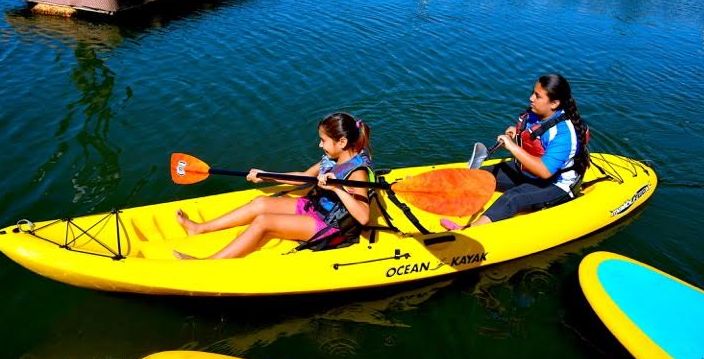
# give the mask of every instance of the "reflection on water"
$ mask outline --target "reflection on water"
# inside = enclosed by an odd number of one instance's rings
[[[64,130],[70,127],[72,122],[76,119],[83,119],[83,124],[76,138],[80,144],[82,151],[82,158],[73,164],[74,174],[72,180],[75,191],[73,202],[85,201],[92,203],[100,203],[118,184],[120,179],[119,156],[119,149],[111,143],[109,137],[110,121],[113,116],[112,103],[115,80],[114,74],[97,55],[95,49],[90,46],[79,42],[74,51],[78,65],[71,74],[72,81],[81,94],[80,98],[67,106],[67,115],[61,122],[60,129],[57,133],[56,137],[62,137]],[[131,96],[131,89],[127,87],[124,101],[128,101]]]
[[[4,12],[4,19],[13,28],[14,34],[1,29],[4,37],[11,39],[16,35],[28,43],[39,44],[47,48],[34,50],[40,52],[51,52],[58,41],[59,47],[53,66],[60,68],[68,62],[71,66],[67,81],[78,92],[78,97],[56,98],[57,102],[65,106],[65,110],[55,108],[56,103],[50,105],[52,112],[63,115],[54,128],[46,130],[54,135],[54,149],[34,170],[31,183],[35,186],[46,186],[47,177],[58,172],[70,171],[73,194],[71,201],[81,213],[92,212],[119,188],[121,176],[119,162],[121,150],[125,143],[131,144],[133,140],[111,135],[112,122],[123,108],[128,107],[135,93],[129,84],[118,86],[117,74],[110,68],[108,61],[115,51],[124,45],[132,46],[131,41],[154,29],[162,30],[171,23],[181,20],[193,21],[203,14],[217,9],[226,4],[235,5],[243,2],[214,0],[198,2],[177,2],[163,1],[147,6],[141,10],[109,18],[87,14],[74,18],[66,18],[33,14],[26,8],[16,8]],[[152,166],[141,179],[137,179],[131,189],[123,190],[129,192],[128,198],[136,196],[157,169]],[[51,76],[53,80],[67,72],[56,74],[47,69],[37,80]],[[62,55],[65,48],[74,56],[71,60]],[[109,206],[120,207],[122,200]],[[32,66],[43,67],[38,62]],[[126,128],[128,123],[119,123]]]
[[[289,319],[257,330],[247,331],[212,344],[200,346],[189,343],[186,347],[194,346],[201,350],[233,355],[243,355],[256,348],[265,347],[279,340],[297,335],[304,335],[310,340],[315,341],[321,351],[332,356],[346,356],[356,354],[359,345],[355,330],[350,331],[349,323],[368,325],[381,327],[404,328],[411,325],[393,318],[398,313],[417,309],[420,304],[428,300],[439,290],[450,285],[453,281],[447,280],[396,294],[382,299],[352,303],[331,309],[309,317]]]
[[[88,22],[80,19],[68,19],[60,17],[50,16],[34,15],[26,11],[21,11],[13,10],[5,13],[5,19],[19,35],[30,41],[35,41],[39,38],[57,39],[69,45],[76,43],[81,43],[107,50],[115,48],[122,43],[124,39],[118,26]]]
[[[447,280],[405,290],[386,291],[368,296],[351,294],[346,300],[330,295],[317,298],[265,298],[249,300],[245,298],[216,299],[212,298],[167,298],[106,294],[97,295],[93,292],[78,290],[78,297],[64,306],[61,314],[52,320],[53,325],[44,337],[36,339],[31,350],[23,354],[27,358],[66,358],[101,357],[109,352],[115,357],[134,358],[158,351],[181,349],[189,349],[249,357],[248,353],[282,342],[291,341],[313,343],[318,350],[332,357],[354,354],[360,352],[366,328],[408,329],[412,324],[396,318],[402,313],[416,310],[443,288],[448,287],[453,281]],[[122,313],[112,313],[109,308],[122,307]],[[387,337],[386,343],[393,346],[393,337]],[[333,304],[342,301],[341,305]]]
[[[202,15],[227,5],[240,5],[245,3],[249,0],[213,0],[195,1],[161,0],[149,4],[137,10],[121,12],[116,16],[106,16],[99,14],[81,12],[76,16],[68,18],[35,14],[25,7],[14,8],[5,12],[5,20],[20,34],[24,36],[46,36],[54,38],[58,37],[82,42],[111,49],[116,47],[127,38],[133,38],[153,28],[163,29],[175,21],[182,20],[193,20]]]
[[[59,165],[69,165],[73,174],[71,180],[74,191],[72,203],[77,204],[88,204],[87,209],[92,210],[100,203],[118,186],[120,178],[119,157],[119,147],[110,138],[110,123],[114,116],[115,109],[125,106],[132,97],[132,90],[128,85],[124,90],[124,96],[115,96],[115,75],[101,56],[122,43],[123,39],[118,26],[95,24],[76,19],[68,19],[49,16],[38,16],[19,11],[6,12],[6,19],[18,33],[29,38],[37,36],[49,37],[60,41],[73,50],[75,65],[69,74],[71,82],[80,95],[76,100],[67,103],[64,117],[59,121],[53,135],[56,140],[56,149],[37,169],[33,177],[33,183],[39,183]],[[70,149],[79,149],[80,153],[72,155]]]
[[[631,216],[601,231],[555,248],[512,261],[495,265],[480,271],[478,283],[467,290],[469,295],[476,299],[487,312],[491,320],[484,325],[481,329],[482,334],[496,338],[505,338],[522,330],[525,326],[525,312],[548,293],[555,294],[561,279],[552,273],[566,261],[582,258],[586,251],[625,228],[639,217],[644,209],[641,208]]]
[[[472,294],[480,298],[487,298],[483,301],[485,307],[489,309],[499,308],[500,304],[491,299],[489,293],[493,287],[509,283],[516,286],[539,286],[551,277],[548,269],[555,264],[581,254],[586,250],[597,245],[603,240],[612,236],[620,231],[636,220],[642,214],[642,208],[638,211],[621,221],[605,229],[555,248],[512,261],[495,265],[482,270],[480,274],[480,279]]]
[[[115,109],[126,105],[132,96],[132,90],[128,87],[121,91],[125,95],[117,97],[115,93],[115,75],[102,57],[124,41],[118,26],[96,24],[76,19],[68,19],[51,16],[32,15],[26,11],[10,11],[5,14],[5,19],[20,35],[32,41],[38,37],[53,41],[57,40],[72,52],[75,63],[68,75],[68,82],[73,85],[79,96],[75,100],[67,102],[64,111],[56,111],[64,114],[54,130],[47,129],[53,136],[55,149],[35,171],[31,182],[37,184],[41,183],[49,173],[55,172],[57,168],[70,168],[72,186],[74,191],[72,202],[92,210],[108,196],[117,186],[120,178],[119,157],[119,147],[110,139],[110,123],[114,116]],[[65,60],[57,57],[54,61],[59,64]]]
[[[78,100],[68,103],[65,117],[60,121],[53,135],[57,140],[55,152],[35,171],[33,182],[38,183],[62,161],[69,161],[73,174],[72,182],[74,190],[73,203],[90,203],[94,205],[101,202],[119,184],[120,172],[118,164],[119,148],[112,143],[109,136],[110,122],[113,117],[115,75],[99,56],[94,46],[78,41],[75,45],[74,52],[76,64],[70,75],[71,81],[80,94]],[[66,156],[75,141],[82,150],[77,159]],[[125,97],[119,102],[127,102],[131,96],[131,91],[128,86],[125,92]]]

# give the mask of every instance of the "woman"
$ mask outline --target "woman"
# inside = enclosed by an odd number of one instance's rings
[[[484,169],[493,173],[497,180],[497,190],[504,192],[472,225],[481,225],[512,217],[516,213],[544,208],[568,201],[576,196],[574,192],[589,164],[589,153],[587,147],[589,136],[588,127],[581,118],[568,81],[559,74],[549,74],[540,77],[534,86],[530,99],[530,106],[519,118],[517,125],[508,127],[497,139],[513,156],[515,160],[511,162],[504,162]],[[453,230],[466,228],[446,219],[442,219],[441,223],[446,229]]]

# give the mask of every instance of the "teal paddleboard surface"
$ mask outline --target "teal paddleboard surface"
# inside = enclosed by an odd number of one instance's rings
[[[669,354],[676,358],[704,358],[704,295],[695,289],[660,273],[638,264],[618,259],[604,260],[598,268],[598,277],[605,290],[617,306],[621,308],[642,331]]]
[[[642,357],[655,358],[704,358],[704,291],[692,285],[648,265],[617,254],[606,252],[594,252],[584,257],[579,267],[579,282],[586,298],[596,313],[606,326],[631,354],[638,358]]]

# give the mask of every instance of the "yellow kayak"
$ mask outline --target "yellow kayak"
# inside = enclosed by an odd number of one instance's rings
[[[127,209],[82,217],[49,221],[32,221],[24,219],[0,231],[0,250],[15,262],[41,275],[72,285],[100,290],[164,295],[223,296],[269,295],[324,292],[390,285],[450,274],[519,258],[563,244],[599,230],[629,215],[652,195],[657,185],[657,177],[653,169],[641,162],[611,154],[592,154],[592,165],[585,175],[580,197],[564,204],[489,224],[456,231],[446,231],[438,224],[441,216],[423,211],[408,204],[409,211],[404,212],[384,191],[378,191],[377,201],[372,201],[372,228],[364,231],[358,243],[347,247],[323,251],[295,250],[299,243],[283,240],[271,240],[261,249],[243,258],[220,260],[176,260],[172,250],[205,257],[222,248],[242,231],[242,227],[188,237],[176,220],[176,211],[181,208],[197,221],[208,220],[262,195],[270,195],[291,187],[281,186],[253,189]],[[395,169],[382,176],[389,183],[436,169],[466,167],[466,162],[440,165]],[[501,193],[495,193],[482,210],[486,209]],[[469,218],[450,218],[465,223]]]
[[[142,359],[237,359],[237,357],[213,353],[199,351],[177,350],[172,351],[166,351],[150,354]]]

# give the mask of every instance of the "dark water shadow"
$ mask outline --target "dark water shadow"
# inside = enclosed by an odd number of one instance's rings
[[[599,357],[606,358],[633,358],[629,353],[611,333],[605,325],[599,318],[593,310],[583,294],[578,278],[578,274],[575,270],[564,282],[561,293],[560,293],[565,314],[562,320],[563,325],[575,334],[583,342],[585,346],[597,353]]]
[[[323,351],[333,356],[360,350],[359,338],[367,328],[406,328],[412,325],[398,318],[399,314],[414,310],[451,284],[451,280],[418,283],[404,286],[346,293],[266,298],[197,298],[151,297],[94,292],[81,289],[75,291],[76,302],[66,306],[60,315],[55,316],[46,336],[27,352],[24,357],[99,357],[106,353],[119,357],[141,357],[158,351],[182,349],[205,351],[239,356],[268,346],[278,341],[295,337],[313,343]]]
[[[404,321],[399,313],[417,310],[419,306],[451,284],[452,280],[443,280],[415,286],[410,289],[399,290],[388,292],[379,298],[361,296],[354,294],[349,302],[320,311],[308,316],[296,316],[265,325],[255,330],[242,330],[238,333],[212,343],[202,343],[195,349],[211,352],[233,355],[245,355],[252,350],[264,347],[286,338],[302,335],[326,353],[335,356],[355,354],[360,348],[359,337],[364,335],[360,332],[370,327],[398,329],[412,327],[412,323]]]
[[[114,72],[108,67],[103,54],[120,45],[124,39],[118,28],[109,26],[96,26],[78,20],[31,14],[27,9],[6,11],[5,19],[23,40],[30,42],[44,41],[49,45],[53,40],[63,44],[72,55],[75,63],[68,73],[68,83],[72,84],[78,95],[77,99],[69,100],[61,112],[65,115],[57,123],[55,128],[47,128],[47,133],[52,136],[55,149],[35,170],[26,191],[16,191],[17,195],[21,193],[32,193],[34,187],[40,185],[52,173],[67,169],[71,174],[70,184],[73,197],[61,210],[61,216],[70,216],[85,212],[87,206],[91,210],[108,196],[119,184],[121,173],[119,162],[120,147],[110,138],[111,122],[115,115],[132,98],[132,90],[128,87],[118,91],[115,87],[117,80]],[[56,61],[64,61],[58,51]]]
[[[211,14],[232,7],[243,7],[253,2],[253,0],[216,0],[194,1],[164,0],[157,0],[140,7],[124,11],[112,16],[108,16],[92,13],[81,13],[77,19],[91,23],[117,27],[124,38],[131,39],[139,38],[143,34],[153,30],[165,31],[171,26],[184,21],[198,21]]]
[[[583,342],[585,346],[591,349],[601,357],[608,358],[632,358],[631,354],[626,350],[594,312],[583,293],[579,280],[577,270],[573,270],[564,280],[559,294],[564,314],[562,318],[562,324]],[[616,224],[610,231],[616,232],[637,219],[647,207],[647,204],[637,209],[630,217]],[[579,258],[581,263],[581,258],[594,251],[590,251]]]

